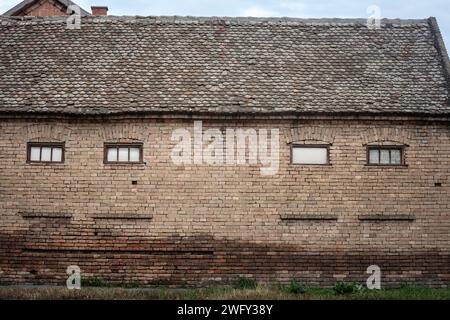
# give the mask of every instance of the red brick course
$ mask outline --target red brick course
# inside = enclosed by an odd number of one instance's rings
[[[17,14],[19,16],[43,16],[41,17],[50,16],[63,16],[68,15],[65,8],[64,8],[60,5],[58,5],[52,1],[48,0],[44,0],[39,2],[24,10]]]

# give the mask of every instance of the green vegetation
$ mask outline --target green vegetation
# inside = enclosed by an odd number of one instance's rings
[[[26,287],[10,286],[0,287],[0,299],[177,299],[185,299],[189,300],[196,299],[249,300],[253,299],[260,300],[270,299],[283,300],[363,300],[398,299],[402,300],[439,299],[450,300],[450,289],[438,289],[415,287],[403,287],[395,289],[367,290],[355,284],[338,283],[332,288],[307,288],[293,279],[289,285],[281,286],[273,286],[257,284],[255,280],[249,281],[247,279],[238,281],[239,288],[227,286],[219,287],[190,289],[184,288],[168,288],[164,287],[152,288],[138,288],[128,289],[124,287],[84,287],[80,290],[69,290],[64,287]],[[94,280],[92,284],[102,284],[103,280]]]
[[[286,289],[288,293],[295,294],[302,294],[306,293],[307,289],[303,286],[298,283],[295,279],[292,279],[291,283],[290,284]]]
[[[110,284],[105,280],[101,278],[82,278],[81,285],[83,287],[112,287],[112,285]]]
[[[363,286],[359,284],[353,283],[337,282],[334,287],[333,289],[335,293],[335,294],[340,295],[347,294],[351,294],[355,293],[362,292],[365,290]]]
[[[244,277],[239,277],[239,278],[236,284],[236,288],[239,289],[253,289],[257,287],[257,283],[255,279]]]

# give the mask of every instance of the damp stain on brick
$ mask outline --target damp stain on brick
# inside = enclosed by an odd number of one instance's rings
[[[326,286],[335,283],[335,274],[344,275],[347,281],[363,281],[366,277],[366,268],[370,265],[375,264],[381,267],[387,284],[410,282],[439,286],[450,281],[450,254],[434,250],[424,251],[399,250],[395,251],[343,250],[312,252],[303,247],[270,243],[261,244],[231,239],[217,239],[211,235],[203,234],[192,236],[173,236],[151,240],[142,238],[121,242],[114,239],[104,239],[100,241],[87,237],[78,242],[66,241],[33,243],[24,240],[24,233],[17,240],[15,248],[3,251],[0,266],[5,271],[3,277],[7,280],[17,279],[15,274],[24,270],[43,270],[38,277],[23,277],[22,281],[30,281],[36,283],[59,283],[65,276],[65,270],[69,264],[78,264],[84,274],[99,276],[113,283],[139,282],[143,284],[200,285],[207,283],[230,283],[243,274],[250,274],[259,281],[273,283],[287,283],[293,278],[299,278],[308,283]],[[0,242],[4,245],[7,236],[1,233]],[[15,269],[8,269],[13,264]]]

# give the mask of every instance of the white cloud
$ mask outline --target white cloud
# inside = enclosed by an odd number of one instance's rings
[[[250,17],[272,17],[280,15],[277,12],[259,7],[251,7],[244,10],[243,16]]]
[[[305,9],[305,4],[301,2],[298,0],[284,0],[279,2],[279,6],[282,8],[295,11],[303,11],[304,7]]]

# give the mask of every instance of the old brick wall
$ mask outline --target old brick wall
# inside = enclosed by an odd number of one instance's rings
[[[242,166],[175,165],[169,156],[176,142],[170,140],[173,130],[182,127],[192,130],[194,120],[157,119],[86,121],[72,119],[61,121],[1,120],[0,129],[0,281],[4,283],[65,283],[67,265],[80,265],[83,278],[101,278],[115,283],[174,284],[199,285],[232,281],[241,275],[265,282],[288,282],[293,278],[314,285],[330,285],[339,280],[365,282],[367,266],[375,264],[381,267],[383,284],[396,285],[408,282],[437,286],[448,286],[450,282],[450,130],[447,123],[410,121],[292,120],[255,121],[249,120],[204,120],[203,128],[280,128],[280,170],[275,176],[261,176],[260,165]],[[406,167],[366,167],[366,143],[386,140],[406,143]],[[321,140],[330,144],[330,166],[302,166],[290,164],[290,142]],[[144,143],[144,158],[148,164],[126,165],[104,165],[103,160],[103,142],[140,141]],[[26,145],[27,141],[65,141],[65,164],[26,164]],[[367,215],[408,216],[411,220],[359,220]],[[301,220],[305,217],[335,216],[337,220]],[[298,220],[284,220],[287,215]]]
[[[65,8],[60,4],[52,0],[42,0],[35,4],[34,4],[18,14],[20,16],[63,16],[68,15]]]

